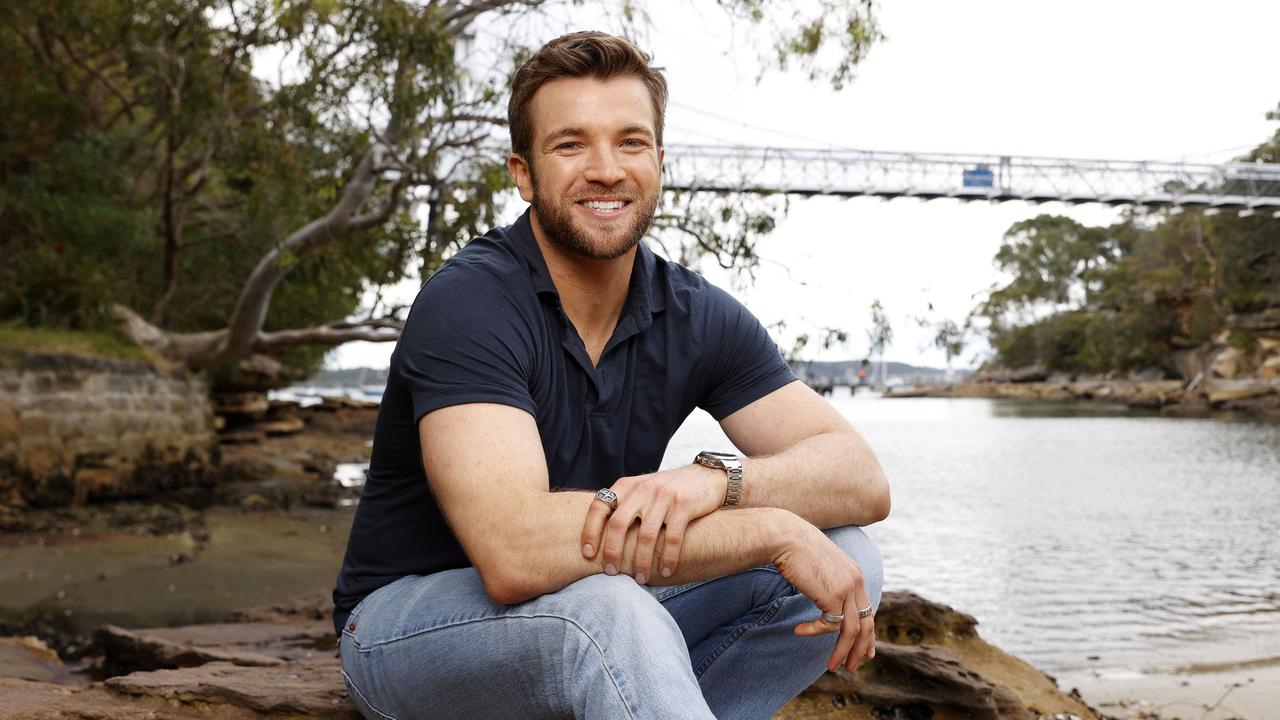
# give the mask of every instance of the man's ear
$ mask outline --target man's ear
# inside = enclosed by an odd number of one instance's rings
[[[533,184],[529,165],[522,155],[511,153],[508,157],[507,163],[509,172],[518,189],[522,199],[526,202],[533,202]]]

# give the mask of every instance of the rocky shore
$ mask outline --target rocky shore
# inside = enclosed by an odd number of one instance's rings
[[[0,648],[0,716],[7,718],[210,718],[357,717],[343,689],[330,621],[328,596],[358,490],[333,481],[336,466],[366,459],[376,408],[337,399],[314,409],[276,403],[252,422],[241,422],[222,432],[222,482],[203,491],[149,501],[54,508],[9,507],[0,512],[0,562],[19,575],[0,579]],[[888,592],[877,617],[878,653],[855,674],[827,674],[777,715],[794,720],[896,718],[1040,718],[1100,720],[1106,716],[1032,666],[981,640],[974,617],[906,592]],[[1159,717],[1145,709],[1129,717]]]
[[[88,718],[144,719],[195,718],[225,719],[303,717],[358,719],[342,684],[325,592],[286,603],[232,614],[222,623],[130,629],[105,624],[93,633],[94,656],[69,665],[36,637],[0,638],[0,697],[4,698],[4,717],[30,720]],[[984,719],[1101,718],[1075,695],[1063,694],[1048,676],[981,640],[972,617],[908,593],[886,593],[878,618],[878,656],[854,674],[827,674],[775,717],[793,720],[888,718]]]
[[[1123,406],[1133,410],[1157,412],[1168,416],[1202,417],[1231,415],[1280,419],[1280,378],[1203,379],[1199,381],[1090,378],[1050,377],[1039,372],[1022,376],[1013,375],[979,378],[973,381],[955,384],[896,388],[884,393],[887,398],[939,397],[988,398],[1045,401],[1083,401]]]

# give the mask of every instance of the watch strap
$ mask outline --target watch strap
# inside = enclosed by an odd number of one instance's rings
[[[741,499],[743,476],[742,457],[735,454],[712,451],[703,451],[695,458],[695,462],[705,466],[724,470],[728,477],[725,501],[721,508],[729,508],[737,506]]]

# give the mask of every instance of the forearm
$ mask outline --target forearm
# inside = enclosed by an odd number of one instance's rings
[[[822,529],[848,525],[868,525],[883,519],[889,511],[889,492],[886,478],[873,452],[856,431],[850,429],[815,435],[795,443],[781,452],[771,456],[745,459],[743,467],[743,492],[738,506],[745,508],[778,508],[788,510]]]
[[[585,559],[581,549],[582,522],[595,495],[583,492],[556,492],[529,498],[524,512],[520,513],[520,530],[518,547],[511,547],[511,555],[503,564],[503,580],[491,584],[486,578],[486,586],[496,601],[515,604],[560,589],[588,575],[604,572],[603,553],[596,553],[595,559]],[[686,529],[678,566],[670,577],[661,576],[658,554],[663,546],[662,538],[657,542],[650,585],[669,585],[722,576],[773,562],[784,541],[801,520],[790,512],[774,508],[757,508],[725,513],[713,513],[690,522]],[[633,524],[628,534],[619,573],[633,575],[638,526]]]

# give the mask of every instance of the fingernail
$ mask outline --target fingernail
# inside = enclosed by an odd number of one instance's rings
[[[871,647],[869,654],[869,658],[874,658],[875,656],[875,651],[874,646],[872,649]]]
[[[616,575],[617,571],[616,567],[611,563],[605,565],[605,573],[609,575]]]
[[[590,557],[594,555],[594,547],[590,544],[583,544],[583,551],[585,556]]]
[[[664,565],[661,570],[662,577],[670,577],[673,571],[669,565]]]
[[[642,584],[646,582],[647,578],[646,574],[642,571],[636,575],[636,579],[637,583]]]

